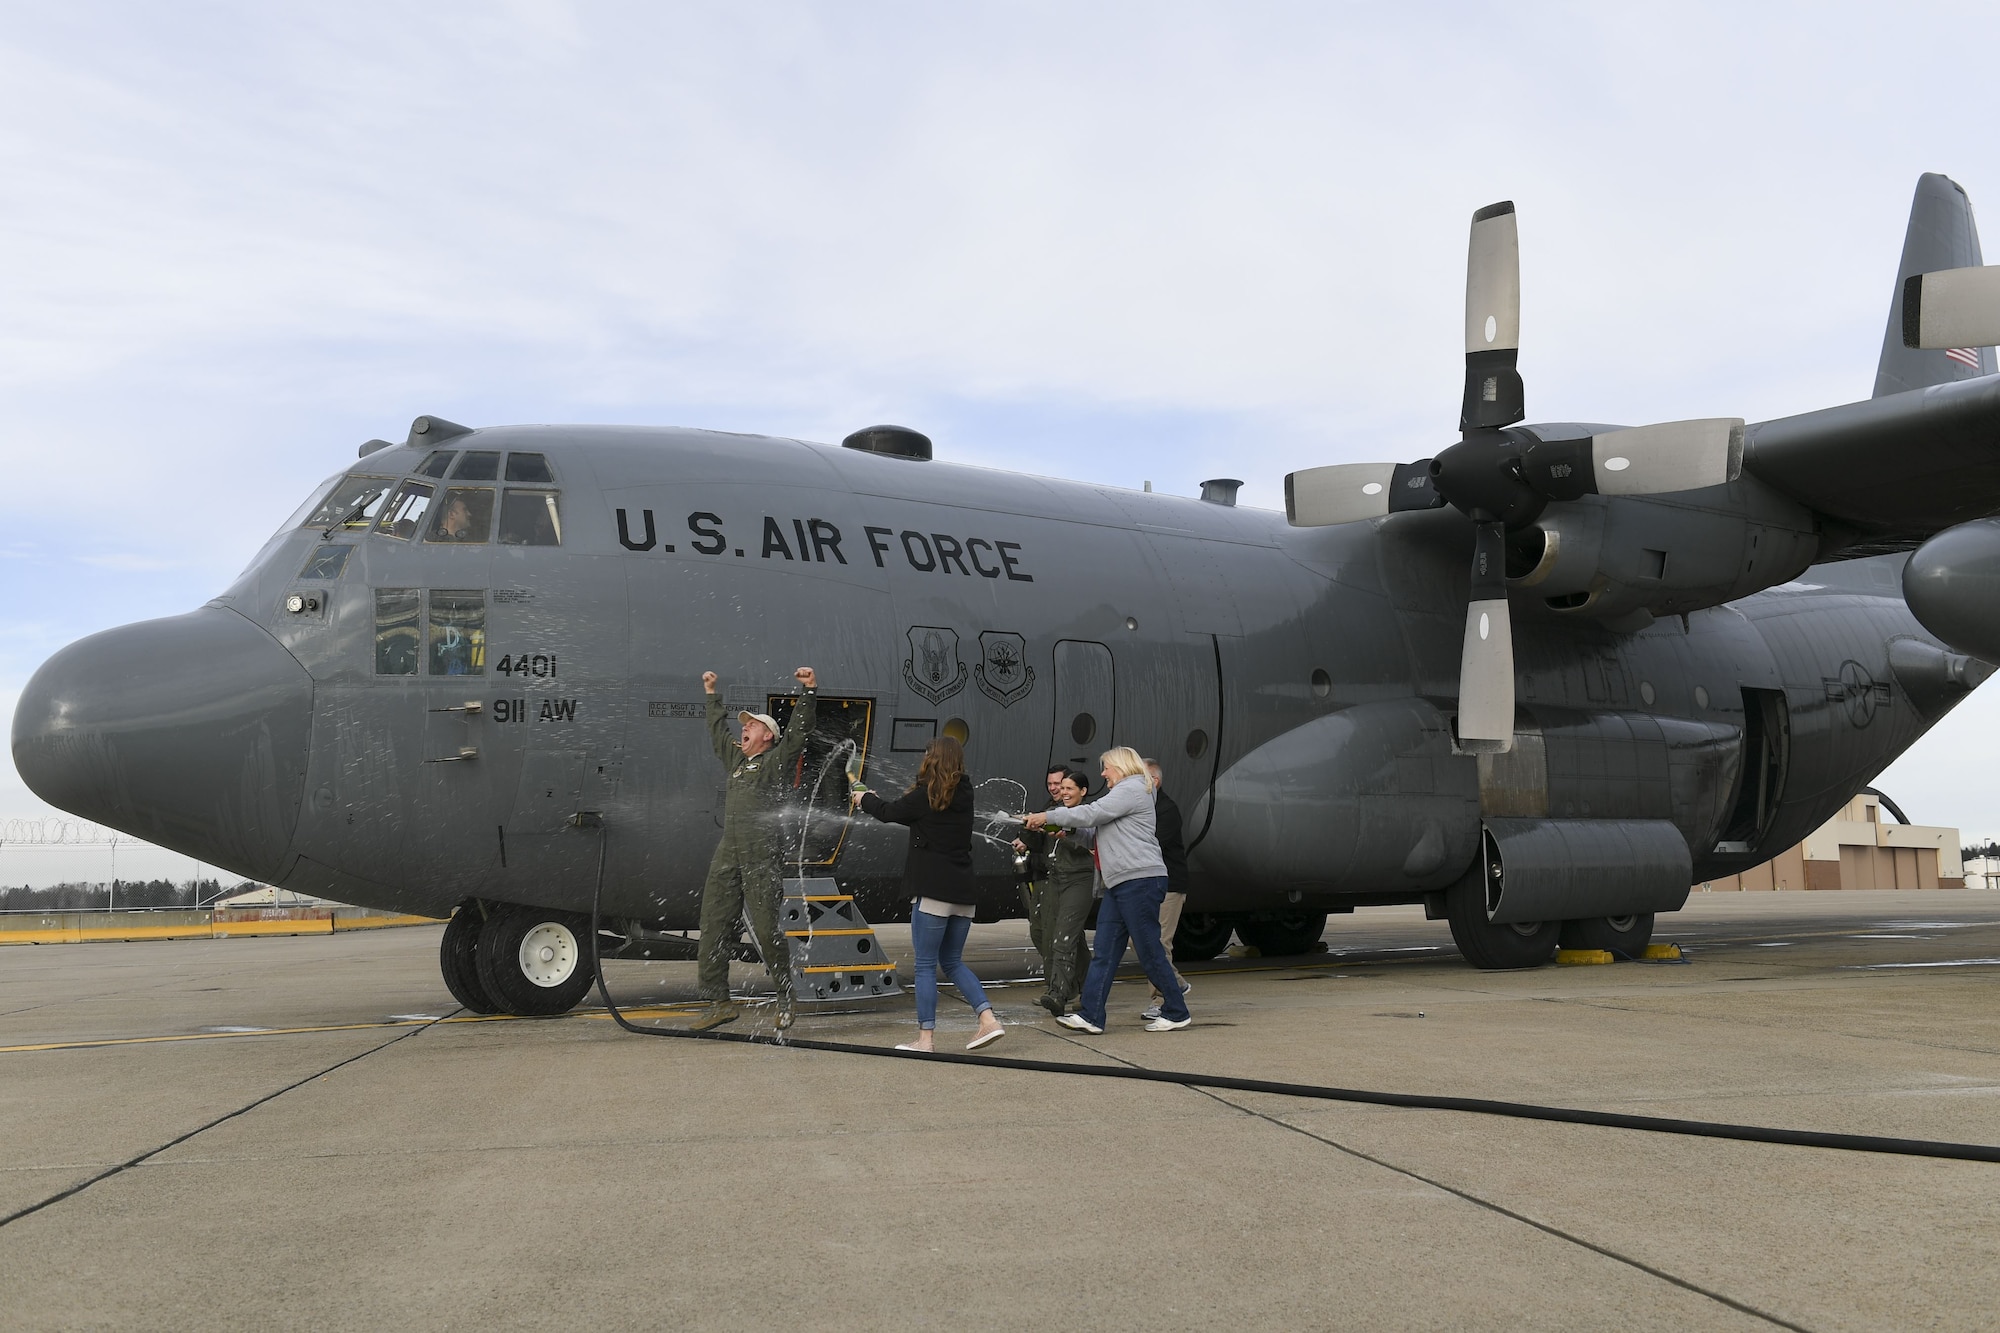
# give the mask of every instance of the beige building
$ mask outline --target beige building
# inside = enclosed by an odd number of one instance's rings
[[[1802,842],[1765,863],[1740,874],[1696,884],[1696,891],[1881,889],[1955,889],[1967,887],[1958,829],[1900,824],[1886,819],[1877,796],[1866,793],[1854,797],[1838,814]]]

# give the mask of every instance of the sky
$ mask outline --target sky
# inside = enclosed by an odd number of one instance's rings
[[[1483,203],[1515,199],[1522,233],[1524,375],[1531,420],[1767,419],[1868,396],[1916,176],[1942,170],[2000,211],[2000,169],[1987,108],[2000,14],[1991,4],[1450,5],[1063,3],[224,3],[7,5],[0,29],[0,590],[0,715],[38,664],[64,643],[113,624],[189,610],[222,589],[318,481],[425,412],[472,425],[561,421],[691,425],[832,441],[877,420],[921,428],[945,458],[1187,494],[1212,475],[1244,478],[1243,503],[1278,506],[1284,472],[1321,463],[1424,457],[1456,436],[1466,222]],[[1915,820],[2000,836],[2000,799],[1984,778],[2000,718],[1998,684],[1978,693],[1879,780]],[[106,876],[104,849],[41,853],[0,846],[0,883]],[[0,764],[0,821],[51,813]],[[118,873],[188,875],[187,858],[124,848]]]

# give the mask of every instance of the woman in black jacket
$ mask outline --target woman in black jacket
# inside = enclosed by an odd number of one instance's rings
[[[975,975],[962,961],[962,951],[975,909],[976,883],[970,855],[975,800],[959,742],[947,736],[932,740],[923,755],[916,782],[901,796],[889,802],[872,792],[856,792],[853,802],[878,821],[908,825],[912,831],[904,878],[913,902],[911,934],[915,955],[914,973],[920,1031],[916,1042],[899,1045],[898,1050],[933,1051],[940,966],[979,1015],[979,1029],[966,1048],[975,1050],[1005,1035]]]

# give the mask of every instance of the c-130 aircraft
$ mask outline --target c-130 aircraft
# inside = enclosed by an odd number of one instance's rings
[[[11,749],[26,783],[50,804],[248,877],[356,904],[452,917],[440,961],[456,998],[481,1012],[561,1013],[588,990],[592,894],[602,893],[601,956],[666,957],[691,927],[721,819],[720,777],[702,717],[702,671],[720,671],[728,705],[788,717],[791,667],[818,666],[820,724],[796,774],[796,816],[775,831],[798,875],[832,875],[872,919],[900,919],[901,831],[844,819],[850,757],[876,786],[906,782],[935,734],[963,740],[987,809],[1020,810],[1051,762],[1083,767],[1113,743],[1158,756],[1186,812],[1192,884],[1176,952],[1213,957],[1234,933],[1271,954],[1306,949],[1334,911],[1421,901],[1476,968],[1534,967],[1564,944],[1637,952],[1697,881],[1757,865],[1828,818],[2000,663],[2000,455],[2000,269],[1983,269],[1970,203],[1955,182],[1930,174],[1919,181],[1872,399],[1774,421],[1524,425],[1514,206],[1480,209],[1471,226],[1461,438],[1427,461],[1317,468],[1287,477],[1287,514],[1236,506],[1234,481],[1207,482],[1198,501],[938,462],[924,436],[896,426],[859,430],[840,446],[685,429],[537,426],[471,429],[429,416],[322,485],[223,594],[196,611],[94,634],[51,657],[21,695]],[[1010,850],[997,838],[977,843],[985,917],[1020,913]]]

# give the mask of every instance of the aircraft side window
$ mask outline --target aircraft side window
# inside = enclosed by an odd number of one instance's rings
[[[299,575],[301,580],[336,580],[340,578],[353,547],[345,544],[315,546],[309,555]]]
[[[429,674],[436,676],[460,676],[485,674],[485,595],[483,591],[433,591],[430,596],[429,639]]]
[[[561,523],[557,492],[509,489],[503,497],[497,541],[502,544],[536,546],[558,546],[561,542]]]
[[[369,527],[379,513],[383,500],[395,483],[385,478],[351,475],[344,479],[312,513],[301,526],[324,528],[338,526],[348,530],[363,530]]]
[[[419,530],[434,493],[434,487],[428,483],[405,482],[398,490],[378,521],[376,532],[402,540],[411,540]]]
[[[511,482],[540,483],[553,483],[555,479],[544,454],[515,452],[508,455],[505,470],[505,480]]]
[[[417,675],[419,654],[420,590],[379,588],[375,592],[376,614],[375,647],[375,673],[379,675]]]
[[[417,471],[418,475],[443,479],[457,451],[443,450],[431,452]]]
[[[490,481],[498,478],[500,454],[496,451],[468,451],[462,455],[451,475],[454,480]]]
[[[494,491],[488,488],[455,488],[446,489],[434,512],[434,518],[424,540],[431,543],[485,543],[491,530],[494,504]]]

